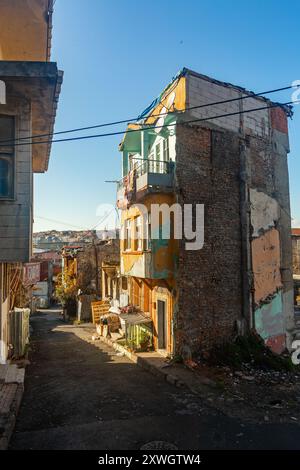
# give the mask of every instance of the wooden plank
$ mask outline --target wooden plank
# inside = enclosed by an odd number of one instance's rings
[[[105,314],[108,313],[110,306],[110,302],[108,301],[99,301],[95,302],[91,302],[92,314],[93,324],[101,323],[100,322],[100,317]]]

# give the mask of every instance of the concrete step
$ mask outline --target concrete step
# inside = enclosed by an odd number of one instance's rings
[[[4,378],[4,383],[7,384],[13,383],[18,384],[24,384],[25,370],[24,368],[18,368],[17,365],[13,364],[8,364],[6,366]],[[2,371],[2,374],[4,374],[4,371]]]
[[[0,364],[0,383],[3,383],[5,380],[6,375],[8,366],[7,364]]]

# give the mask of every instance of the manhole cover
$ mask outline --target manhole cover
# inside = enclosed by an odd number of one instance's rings
[[[139,449],[142,450],[178,450],[178,448],[173,444],[168,442],[162,441],[152,441],[150,442],[145,444]]]

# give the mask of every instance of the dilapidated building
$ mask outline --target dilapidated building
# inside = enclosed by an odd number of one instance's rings
[[[293,228],[292,231],[292,255],[293,269],[294,291],[294,304],[298,306],[299,308],[300,302],[300,228]]]
[[[188,357],[199,352],[206,353],[219,344],[233,339],[236,335],[255,330],[274,351],[280,352],[289,346],[294,326],[291,236],[289,190],[287,158],[289,147],[287,119],[291,114],[290,107],[280,105],[237,86],[215,80],[184,68],[144,112],[137,123],[129,125],[120,146],[123,157],[123,177],[118,186],[118,205],[122,212],[121,274],[127,276],[129,303],[136,305],[145,316],[152,319],[155,348],[169,355],[181,354]],[[166,221],[151,220],[151,207],[155,204],[167,204],[170,208],[176,202],[183,209],[187,204],[204,206],[204,245],[199,249],[186,249],[187,237],[177,240],[174,235],[167,239],[162,234]],[[169,221],[172,234],[172,216]],[[147,209],[142,211],[138,204]]]
[[[119,302],[120,294],[120,243],[119,238],[109,238],[104,240],[95,239],[93,243],[88,245],[70,245],[65,247],[62,251],[62,284],[65,285],[65,294],[74,300],[73,305],[69,311],[69,315],[76,316],[76,305],[75,301],[80,290],[81,300],[84,304],[81,314],[82,320],[91,320],[91,302],[96,300],[110,298]]]

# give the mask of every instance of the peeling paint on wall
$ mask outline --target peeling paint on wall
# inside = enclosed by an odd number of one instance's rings
[[[253,237],[258,237],[265,231],[274,226],[279,217],[279,206],[276,200],[272,198],[263,192],[258,191],[255,189],[250,189],[251,215],[251,224],[253,228]]]
[[[285,329],[284,318],[282,313],[283,307],[282,297],[282,293],[278,292],[269,303],[264,304],[259,308],[255,309],[255,326],[256,330],[261,337],[266,341],[273,337],[285,334]]]
[[[280,354],[285,350],[286,336],[285,334],[283,334],[273,337],[270,338],[266,340],[266,345],[274,352],[278,354]]]
[[[286,333],[286,345],[289,350],[291,349],[292,345],[292,341],[294,336],[293,334],[295,326],[294,307],[294,291],[295,290],[291,289],[283,293],[283,311],[285,323]]]
[[[282,286],[280,270],[280,241],[279,232],[274,228],[273,228],[260,237],[253,240],[252,243],[252,261],[254,280],[254,299],[257,306],[262,301],[266,299],[277,291]]]

